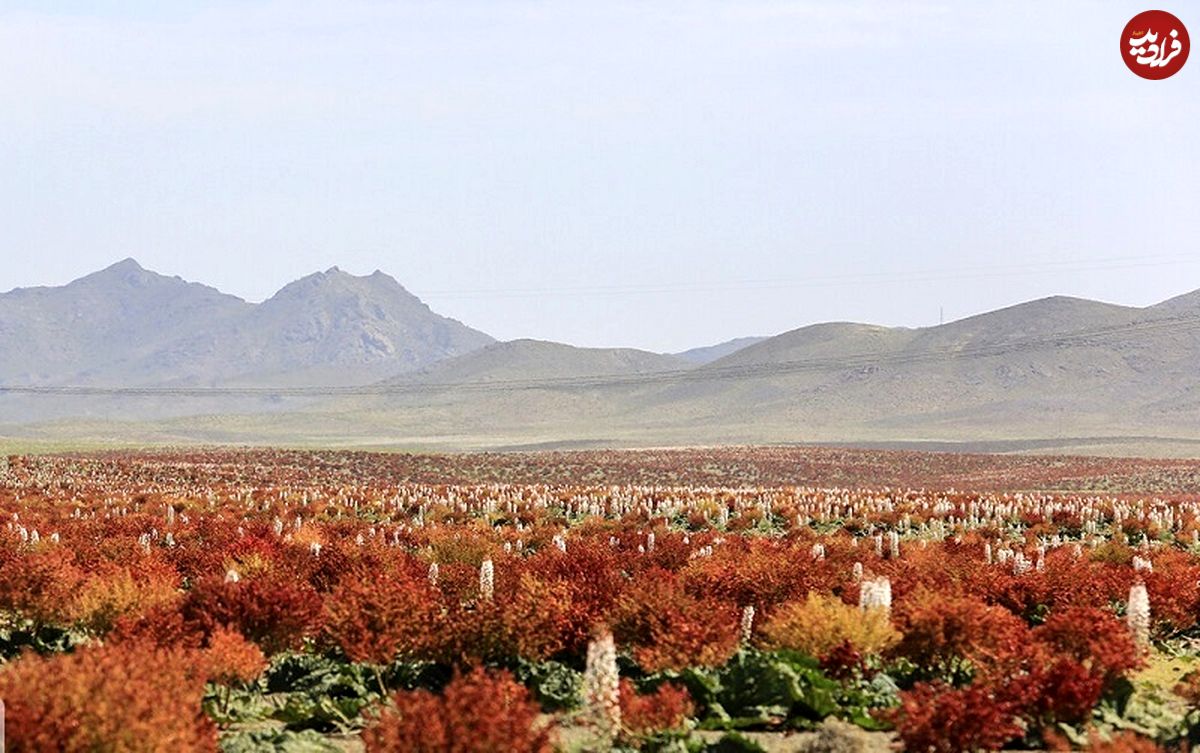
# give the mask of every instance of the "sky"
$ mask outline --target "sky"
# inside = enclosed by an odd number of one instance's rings
[[[1120,31],[1142,4],[1102,0],[956,2],[729,0],[564,2],[470,1],[68,2],[5,0],[0,18],[0,288],[62,284],[132,255],[145,267],[260,301],[295,278],[334,266],[360,275],[382,268],[441,312],[503,339],[531,337],[591,346],[630,346],[668,352],[832,319],[924,327],[1041,296],[1063,294],[1143,306],[1200,287],[1200,54],[1171,79],[1150,82],[1134,76],[1120,60]],[[1200,3],[1187,0],[1170,9],[1200,36]]]

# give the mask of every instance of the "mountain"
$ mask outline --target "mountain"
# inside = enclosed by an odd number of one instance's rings
[[[206,286],[148,272],[130,258],[61,287],[17,289],[0,295],[0,384],[104,384],[119,385],[152,381],[159,377],[150,366],[154,353],[199,331],[213,331],[253,311],[251,304]]]
[[[897,350],[912,337],[912,330],[843,322],[834,322],[807,326],[765,339],[709,363],[718,368],[732,366],[750,366],[783,362],[801,358],[845,359],[866,353],[875,354]]]
[[[157,385],[355,385],[353,395],[203,395],[148,409],[148,399],[130,396],[42,400],[33,414],[7,410],[15,396],[0,396],[0,434],[99,441],[212,442],[428,447],[449,449],[808,442],[1087,451],[1200,453],[1200,290],[1143,308],[1059,296],[1031,301],[932,327],[901,328],[849,322],[816,323],[764,339],[736,341],[671,356],[618,348],[584,348],[534,340],[499,342],[433,312],[386,274],[356,277],[334,269],[295,281],[261,304],[250,304],[207,287],[153,274],[128,261],[61,288],[19,290],[0,296],[0,378],[10,383]]]
[[[516,381],[547,381],[582,379],[605,379],[611,377],[645,375],[691,368],[693,364],[680,357],[624,348],[586,348],[539,340],[520,339],[515,341],[496,343],[459,357],[441,361],[421,371],[396,378],[392,383],[441,384],[481,384]]]
[[[1150,308],[1154,311],[1167,315],[1200,315],[1200,289],[1167,300]]]
[[[197,329],[192,337],[173,343],[170,350],[159,352],[163,360],[196,380],[234,384],[352,385],[369,383],[492,344],[492,338],[457,321],[436,314],[390,276],[378,271],[367,277],[352,276],[335,267],[294,281],[244,315],[212,330]]]
[[[1169,443],[1200,442],[1200,293],[1157,306],[1136,308],[1066,297],[1040,299],[933,327],[910,329],[844,322],[810,325],[754,343],[706,364],[683,370],[662,362],[662,371],[640,377],[578,378],[620,371],[597,364],[536,369],[541,358],[500,358],[521,350],[507,343],[435,365],[424,383],[443,385],[435,394],[419,388],[422,377],[410,375],[411,392],[399,381],[360,408],[373,422],[358,427],[380,441],[384,436],[454,446],[527,446],[713,444],[774,442],[947,443],[973,447],[1129,447],[1131,442]],[[329,403],[329,416],[348,410],[346,403]],[[489,387],[485,380],[501,374],[509,383]],[[548,381],[564,375],[576,378],[576,382]]]
[[[767,339],[766,337],[742,337],[709,346],[699,347],[691,349],[675,354],[679,357],[694,364],[700,365],[712,362],[752,345]]]
[[[147,271],[130,258],[62,287],[19,289],[0,295],[0,384],[137,386],[227,384],[296,384],[347,385],[368,383],[487,345],[493,338],[433,312],[392,278],[380,272],[356,278],[335,268],[294,281],[262,304],[252,304],[208,287]]]
[[[1190,320],[1180,319],[1175,307],[1134,308],[1066,297],[1049,297],[930,328],[910,329],[843,323],[816,325],[781,334],[699,368],[694,383],[677,386],[661,398],[679,410],[708,408],[715,423],[747,422],[760,427],[790,427],[794,437],[929,438],[1014,437],[1193,434],[1200,426],[1200,305]]]

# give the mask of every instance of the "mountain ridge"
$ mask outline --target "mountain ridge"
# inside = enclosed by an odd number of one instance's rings
[[[0,382],[150,385],[154,384],[259,383],[308,377],[318,384],[348,384],[372,381],[490,344],[494,338],[447,317],[439,316],[395,280],[379,271],[359,278],[334,268],[295,280],[258,305],[207,286],[150,271],[129,258],[59,287],[18,288],[0,295]]]
[[[765,336],[749,336],[736,338],[711,345],[693,348],[673,354],[679,357],[698,365],[707,364],[770,338]]]
[[[495,343],[462,356],[438,362],[420,371],[400,376],[388,383],[444,384],[449,383],[476,383],[501,380],[555,380],[577,378],[599,378],[668,372],[692,367],[692,362],[674,355],[659,354],[632,348],[587,348],[549,341],[524,338],[515,340]]]
[[[815,323],[762,339],[734,340],[674,355],[627,348],[588,348],[530,339],[503,342],[434,312],[387,273],[354,276],[334,267],[293,281],[259,304],[205,286],[148,271],[128,259],[58,288],[20,288],[0,295],[0,385],[163,386],[163,398],[129,396],[44,399],[0,393],[0,423],[54,437],[81,415],[119,436],[169,437],[170,441],[363,443],[476,448],[572,443],[643,445],[790,442],[1017,442],[1075,437],[1161,437],[1200,441],[1200,290],[1141,308],[1055,295],[928,327],[907,328],[848,322]],[[170,388],[262,388],[239,396],[170,397]],[[330,398],[323,388],[353,386],[352,393]],[[293,398],[271,394],[270,389],[304,387]]]

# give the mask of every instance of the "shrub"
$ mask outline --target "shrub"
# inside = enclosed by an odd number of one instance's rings
[[[680,670],[690,666],[717,666],[724,663],[737,649],[740,639],[740,613],[729,604],[710,599],[695,598],[686,593],[671,573],[659,570],[647,570],[617,599],[614,633],[620,644],[631,646],[635,660],[645,671],[654,672],[669,669]]]
[[[619,565],[609,548],[601,542],[573,541],[569,552],[564,554],[552,546],[530,558],[526,564],[526,571],[540,583],[565,584],[570,590],[568,622],[562,626],[561,636],[566,643],[564,651],[582,653],[596,624],[606,618],[625,583]]]
[[[74,601],[80,585],[86,577],[82,569],[75,564],[73,555],[65,548],[58,547],[17,556],[0,566],[0,608],[13,610],[39,623],[65,624],[71,621]]]
[[[688,691],[684,688],[668,683],[661,684],[651,693],[639,695],[633,683],[627,678],[621,678],[619,692],[622,724],[628,732],[634,735],[644,735],[681,729],[695,712],[695,706]]]
[[[689,592],[695,595],[715,596],[741,606],[754,605],[758,608],[765,608],[799,597],[812,590],[819,590],[824,584],[822,571],[829,567],[812,561],[810,553],[791,549],[783,542],[753,538],[739,538],[728,542],[712,556],[694,559],[683,571]]]
[[[433,637],[428,658],[434,661],[459,667],[468,667],[487,662],[499,662],[511,655],[510,637],[506,632],[500,607],[495,601],[485,601],[477,604],[452,602],[446,605],[446,611],[442,614],[438,633]]]
[[[536,661],[545,659],[567,648],[580,645],[579,630],[583,627],[573,606],[571,588],[567,583],[545,581],[529,573],[522,573],[517,583],[516,589],[501,606],[501,617],[512,655]]]
[[[866,661],[866,657],[860,652],[848,641],[844,641],[820,658],[820,669],[829,676],[841,679],[849,679],[856,676],[869,677],[874,675]]]
[[[211,577],[200,581],[184,600],[181,611],[185,621],[193,623],[207,636],[220,627],[235,629],[258,644],[267,655],[299,647],[305,637],[311,635],[320,623],[322,607],[321,599],[311,587],[274,577],[265,577],[231,582]]]
[[[201,712],[205,677],[196,667],[197,658],[191,651],[163,650],[143,641],[118,645],[87,647],[74,653],[45,658],[28,654],[0,672],[0,695],[6,703],[8,750],[14,753],[60,751],[64,753],[180,751],[216,751],[216,728]]]
[[[986,685],[975,684],[962,688],[953,688],[940,682],[916,684],[911,690],[900,693],[901,706],[890,715],[906,752],[961,753],[965,751],[997,750],[1022,734],[1017,721],[1017,704],[1001,697]]]
[[[1045,624],[1033,630],[1034,637],[1057,654],[1062,654],[1086,666],[1091,672],[1099,677],[1105,689],[1111,688],[1116,681],[1142,664],[1138,648],[1125,624],[1112,613],[1101,609],[1077,607],[1050,615]]]
[[[415,656],[427,650],[441,620],[436,591],[425,581],[415,581],[404,576],[390,575],[368,580],[355,574],[344,579],[326,601],[325,635],[352,660],[377,664],[387,664],[399,656]]]
[[[498,751],[517,753],[550,753],[552,728],[539,722],[539,707],[530,697],[528,691],[505,672],[490,673],[479,667],[470,673],[455,677],[440,696],[424,690],[395,693],[390,706],[383,709],[362,735],[368,753],[403,751],[411,753],[491,753]]]
[[[208,679],[220,683],[249,683],[258,677],[266,667],[266,659],[257,645],[248,641],[238,632],[219,627],[210,637],[203,656],[203,661]]]
[[[862,609],[830,596],[810,593],[805,601],[785,603],[769,619],[762,629],[769,646],[793,650],[818,658],[824,658],[847,643],[856,651],[865,654],[877,654],[895,645],[902,637],[892,626],[887,612],[882,609]]]
[[[1167,750],[1148,738],[1142,737],[1133,732],[1120,732],[1115,734],[1109,739],[1104,739],[1094,734],[1090,737],[1086,750],[1092,753],[1162,753]],[[1060,745],[1050,749],[1054,750],[1070,751],[1074,748],[1067,742],[1064,742]]]
[[[1100,699],[1104,689],[1104,676],[1091,672],[1089,668],[1070,658],[1061,657],[1044,667],[1040,667],[1024,678],[1014,681],[1016,686],[1025,697],[1029,707],[1027,712],[1043,723],[1063,722],[1073,724],[1084,722],[1090,718],[1092,710]]]
[[[1030,631],[1021,619],[1002,607],[990,606],[973,597],[943,597],[930,591],[920,590],[898,604],[895,614],[897,625],[903,636],[893,651],[935,676],[957,675],[966,665],[972,671],[1007,673],[1022,663]]]
[[[186,622],[178,609],[163,606],[152,609],[138,616],[127,616],[118,620],[107,638],[108,642],[117,643],[128,641],[148,642],[163,648],[199,648],[206,638],[198,624]]]
[[[1194,558],[1183,552],[1167,551],[1155,556],[1154,571],[1143,575],[1152,606],[1153,628],[1156,635],[1167,636],[1189,630],[1195,626],[1200,608],[1200,567],[1194,562]]]
[[[176,601],[178,594],[178,577],[172,568],[161,566],[144,566],[135,570],[128,567],[107,564],[89,574],[78,586],[69,609],[71,621],[95,633],[104,633],[111,629],[121,616],[142,614],[150,609]]]

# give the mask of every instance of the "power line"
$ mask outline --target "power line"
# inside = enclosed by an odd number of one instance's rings
[[[1156,332],[1200,330],[1200,316],[1179,316],[1135,322],[1067,333],[1015,339],[978,345],[917,351],[865,352],[832,358],[814,358],[775,362],[668,370],[635,374],[598,374],[582,376],[447,382],[400,381],[348,387],[320,386],[279,387],[136,387],[42,386],[24,385],[0,386],[0,394],[43,396],[180,397],[358,397],[415,395],[448,392],[511,392],[541,389],[594,389],[624,386],[652,386],[767,377],[809,371],[862,369],[879,366],[893,366],[1003,355],[1039,349],[1077,347],[1103,343],[1107,338]]]

